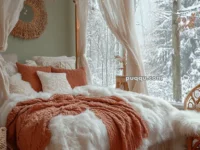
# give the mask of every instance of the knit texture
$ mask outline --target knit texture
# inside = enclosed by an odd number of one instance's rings
[[[148,131],[144,121],[141,118],[131,106],[123,100],[117,97],[89,97],[83,96],[61,95],[53,95],[50,99],[46,100],[40,99],[35,99],[18,103],[9,114],[7,122],[8,136],[8,140],[11,145],[15,148],[22,150],[35,150],[37,149],[44,150],[47,145],[49,144],[51,136],[50,130],[48,128],[49,121],[55,116],[60,114],[65,115],[76,115],[81,113],[88,109],[94,112],[103,122],[106,126],[109,138],[110,146],[110,150],[136,150],[142,143],[142,139],[148,136]]]

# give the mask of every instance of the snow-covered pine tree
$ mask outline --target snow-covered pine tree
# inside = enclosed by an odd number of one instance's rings
[[[151,70],[154,71],[156,71],[157,75],[162,75],[166,76],[167,75],[171,75],[171,60],[172,46],[172,42],[171,38],[172,30],[171,22],[172,18],[171,15],[172,7],[172,3],[169,1],[155,0],[156,6],[157,7],[155,13],[154,11],[156,17],[155,20],[155,28],[152,32],[148,38],[152,38],[153,45],[151,49],[149,49],[149,53],[153,56],[149,61],[149,65],[151,66]],[[156,47],[156,51],[155,49]]]
[[[147,38],[151,41],[148,41],[144,51],[145,65],[146,71],[148,75],[159,75],[164,77],[164,82],[157,82],[153,81],[148,82],[148,87],[150,90],[150,94],[162,97],[166,99],[172,99],[172,51],[173,53],[172,44],[172,25],[171,27],[172,21],[172,0],[154,0],[155,4],[156,4],[155,11],[151,12],[155,15],[154,28]],[[200,83],[200,23],[200,9],[196,9],[191,11],[187,11],[185,16],[188,20],[192,13],[196,13],[197,14],[195,22],[195,27],[191,29],[183,30],[185,31],[180,32],[181,52],[181,71],[183,95],[183,99],[189,90],[196,85]],[[198,0],[182,0],[181,9],[193,7],[199,5],[200,3]],[[185,14],[181,14],[182,17]]]
[[[118,69],[121,65],[115,58],[115,56],[119,55],[120,57],[122,53],[122,47],[110,30],[105,21],[101,13],[97,0],[89,0],[88,20],[87,25],[87,48],[86,55],[89,65],[92,77],[92,81],[94,85],[105,86],[114,86],[116,82],[116,75],[121,75],[122,71]]]
[[[194,7],[199,5],[200,3],[198,0],[183,0],[182,3],[182,9],[184,10],[186,8],[190,11],[182,12],[181,17],[182,18],[190,19],[192,13],[195,13],[196,15],[195,26],[194,28],[187,29],[181,32],[180,36],[181,42],[181,59],[182,79],[183,91],[184,97],[190,89],[198,84],[200,84],[200,41],[199,43],[200,35],[200,13],[198,7],[197,9],[188,9]]]
[[[163,76],[163,81],[148,81],[147,83],[150,95],[159,96],[157,97],[162,97],[165,99],[171,100],[173,95],[172,90],[172,67],[172,15],[172,1],[168,0],[154,0],[155,4],[156,4],[155,8],[156,9],[152,12],[154,17],[152,22],[154,22],[154,27],[155,27],[146,39],[148,39],[147,44],[144,49],[145,51],[144,56],[145,62],[145,66],[147,75],[159,76]]]

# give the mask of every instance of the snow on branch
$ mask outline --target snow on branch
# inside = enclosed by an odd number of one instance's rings
[[[196,11],[200,10],[200,4],[198,5],[192,6],[179,10],[178,12],[183,13],[187,12],[186,13],[190,11],[191,12],[192,11]]]

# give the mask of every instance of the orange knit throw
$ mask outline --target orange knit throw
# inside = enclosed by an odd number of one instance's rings
[[[39,99],[35,99],[18,103],[13,109],[10,113],[7,120],[8,137],[8,141],[15,149],[26,150],[37,150],[35,149],[44,150],[49,143],[51,136],[50,130],[48,129],[48,125],[51,119],[56,116],[60,114],[67,115],[76,115],[81,113],[87,109],[92,111],[102,120],[106,127],[108,133],[110,146],[110,150],[136,150],[142,143],[143,138],[147,137],[148,133],[145,123],[137,113],[133,110],[131,106],[121,99],[116,97],[89,97],[83,96],[61,95],[55,95],[47,100]]]

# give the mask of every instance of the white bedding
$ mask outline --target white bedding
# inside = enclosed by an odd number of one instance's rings
[[[143,140],[143,145],[141,145],[140,150],[145,150],[154,145],[167,142],[166,147],[162,145],[162,148],[158,146],[151,148],[153,150],[159,150],[164,149],[169,150],[183,150],[185,135],[191,135],[200,133],[200,118],[198,113],[190,111],[180,111],[164,100],[130,92],[108,88],[103,88],[92,86],[76,87],[72,92],[73,95],[81,94],[91,96],[109,96],[114,95],[120,97],[133,106],[133,107],[141,116],[146,122],[148,126],[149,130],[149,137]],[[52,134],[51,141],[45,150],[109,150],[108,136],[107,133],[106,128],[102,121],[98,118],[95,115],[92,111],[88,110],[83,113],[76,116],[64,116],[60,115],[55,117],[50,121],[49,128]],[[52,94],[44,93],[38,93],[31,96],[15,95],[17,94],[10,95],[9,99],[3,105],[0,110],[0,125],[5,126],[8,114],[17,102],[26,100],[38,97],[45,98],[49,98]]]

